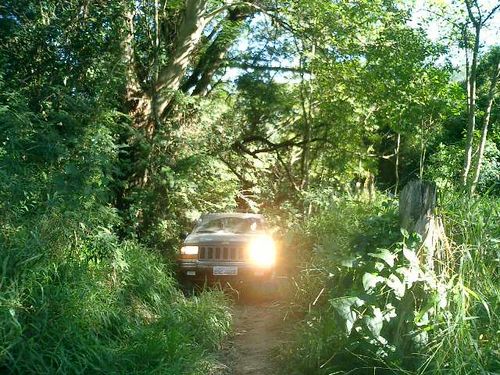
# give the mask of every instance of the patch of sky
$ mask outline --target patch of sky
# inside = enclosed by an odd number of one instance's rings
[[[463,2],[457,3],[450,0],[415,0],[414,7],[414,11],[411,19],[408,24],[412,27],[418,27],[424,30],[431,41],[444,44],[448,46],[448,53],[439,60],[438,64],[443,65],[449,61],[459,72],[456,76],[457,81],[463,79],[465,66],[465,53],[452,38],[452,33],[453,23],[461,22],[466,19],[466,8]],[[497,11],[487,24],[481,31],[481,52],[485,51],[491,47],[498,44],[500,40],[500,11]],[[498,0],[483,0],[478,2],[484,13],[485,15],[498,4]]]
[[[272,24],[271,18],[264,14],[258,14],[250,21],[247,29],[242,34],[235,45],[230,51],[231,60],[238,62],[228,68],[222,78],[223,81],[229,82],[233,82],[241,75],[247,72],[253,72],[261,69],[267,71],[274,82],[281,83],[287,83],[300,82],[300,75],[295,71],[300,66],[299,55],[296,53],[294,37],[289,32],[277,30]]]

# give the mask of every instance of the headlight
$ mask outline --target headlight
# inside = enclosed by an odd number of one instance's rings
[[[259,266],[270,266],[274,265],[276,256],[275,244],[271,237],[258,237],[258,238],[251,242],[249,251],[250,257],[251,262]]]
[[[186,255],[197,255],[198,253],[198,246],[183,246],[181,249],[181,254]]]

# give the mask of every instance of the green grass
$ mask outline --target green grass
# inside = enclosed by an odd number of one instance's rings
[[[206,374],[211,372],[215,362],[212,354],[230,329],[231,318],[226,299],[222,293],[210,290],[194,298],[186,299],[179,289],[171,267],[162,255],[144,246],[130,233],[135,231],[124,223],[126,214],[113,207],[117,187],[116,175],[122,173],[119,169],[120,150],[116,130],[122,125],[119,113],[94,106],[86,107],[84,99],[80,104],[86,109],[72,112],[59,108],[47,115],[32,112],[28,107],[29,100],[20,93],[4,92],[0,96],[0,122],[2,126],[2,141],[0,149],[0,373],[31,374]],[[63,116],[78,129],[71,137],[64,133],[58,116]],[[78,104],[78,100],[69,98],[69,103]]]
[[[8,279],[4,278],[0,298],[0,362],[3,369],[15,373],[63,374],[72,373],[140,373],[187,374],[206,373],[213,364],[208,354],[214,351],[230,329],[231,318],[224,295],[214,291],[203,292],[200,296],[186,299],[179,290],[169,268],[158,255],[152,254],[132,242],[125,242],[115,249],[112,259],[92,263],[71,260],[61,263],[47,263],[39,265]]]
[[[450,274],[449,308],[440,316],[439,335],[435,336],[429,355],[428,368],[421,368],[429,373],[448,374],[495,373],[500,367],[500,342],[499,338],[500,328],[499,312],[500,304],[500,280],[498,271],[500,251],[499,245],[500,237],[500,199],[496,196],[482,196],[471,198],[465,195],[449,192],[441,197],[441,208],[448,234],[452,242],[452,251],[446,264]]]
[[[283,365],[283,374],[331,374],[340,373],[363,374],[458,374],[493,373],[499,369],[499,280],[498,276],[499,242],[499,215],[500,200],[494,196],[471,198],[457,194],[448,193],[440,198],[439,212],[443,218],[451,246],[440,261],[439,274],[430,273],[421,265],[422,273],[418,281],[410,285],[400,271],[411,266],[403,252],[417,252],[417,244],[399,233],[397,219],[397,205],[380,196],[372,205],[366,202],[340,201],[337,206],[317,216],[292,237],[301,239],[301,252],[303,261],[293,279],[293,286],[289,299],[290,316],[297,320],[295,336],[291,343],[283,347],[280,355]],[[395,274],[407,285],[404,297],[398,297],[393,285],[386,281]],[[377,321],[377,308],[386,316],[388,303],[395,308],[391,316],[383,319],[380,332],[372,324]],[[349,305],[344,311],[338,306],[343,297],[360,298],[360,305]],[[383,279],[370,290],[365,283],[367,273]],[[394,266],[390,266],[375,254],[388,254],[396,260]],[[352,321],[352,330],[346,331],[347,321]]]

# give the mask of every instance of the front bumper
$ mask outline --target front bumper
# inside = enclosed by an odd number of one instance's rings
[[[222,279],[235,280],[244,280],[267,279],[273,276],[274,271],[274,267],[260,267],[244,262],[222,262],[200,261],[181,261],[183,260],[177,262],[178,275],[183,279],[187,279],[199,281],[208,280],[218,280]],[[214,267],[221,267],[219,266],[230,267],[236,267],[237,271],[237,275],[214,275]]]

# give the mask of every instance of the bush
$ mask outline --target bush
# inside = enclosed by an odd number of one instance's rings
[[[361,202],[343,202],[334,209],[319,215],[304,230],[304,235],[311,241],[310,256],[294,280],[296,287],[290,301],[290,309],[303,319],[298,326],[294,342],[281,352],[285,373],[308,374],[353,373],[457,373],[489,373],[499,366],[494,353],[498,343],[495,332],[498,328],[498,276],[495,270],[498,253],[495,246],[498,235],[498,200],[493,204],[486,198],[474,200],[456,196],[445,196],[440,205],[452,243],[452,253],[446,252],[440,261],[441,272],[437,274],[427,268],[419,259],[419,239],[398,232],[394,201],[379,200],[372,205]]]
[[[116,167],[118,150],[113,129],[119,119],[115,113],[94,108],[75,111],[73,115],[59,111],[49,111],[44,115],[30,112],[24,97],[3,92],[0,96],[0,303],[0,372],[25,374],[122,373],[204,374],[212,371],[213,361],[209,355],[229,331],[231,319],[224,296],[216,292],[207,292],[195,298],[186,299],[178,288],[170,266],[163,257],[135,241],[122,239],[115,235],[122,222],[111,204],[112,173]],[[70,135],[64,132],[70,124],[74,128]],[[84,98],[77,104],[86,106]]]
[[[207,292],[196,298],[186,299],[179,290],[168,268],[157,255],[151,254],[132,242],[125,242],[116,247],[109,259],[93,262],[70,260],[60,263],[49,263],[34,265],[14,277],[4,278],[0,306],[1,326],[0,359],[4,369],[18,373],[130,373],[169,373],[173,374],[203,372],[207,365],[205,351],[216,349],[220,341],[229,330],[231,318],[222,294],[215,292]],[[7,264],[9,257],[2,253],[2,264]]]

